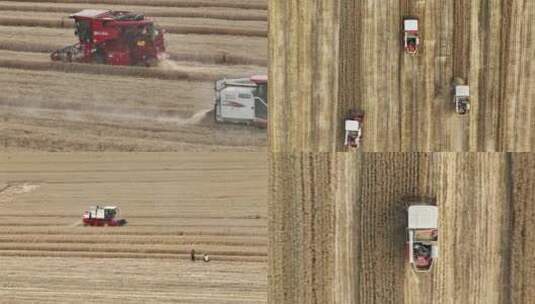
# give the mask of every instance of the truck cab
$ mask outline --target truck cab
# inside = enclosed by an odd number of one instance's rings
[[[215,88],[215,118],[216,122],[240,123],[245,124],[252,124],[261,127],[265,127],[267,123],[268,108],[267,103],[267,76],[261,75],[257,75],[249,78],[233,79],[225,79],[216,81]]]

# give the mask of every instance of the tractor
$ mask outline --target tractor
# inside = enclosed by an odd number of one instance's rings
[[[409,261],[415,272],[427,272],[431,271],[434,262],[438,256],[438,207],[433,205],[425,205],[417,203],[408,207],[408,253]]]
[[[469,90],[469,86],[464,84],[464,80],[460,78],[456,78],[453,84],[454,96],[453,100],[455,107],[456,112],[461,115],[468,113],[470,109]]]
[[[418,19],[414,18],[405,18],[403,21],[403,25],[404,39],[403,37],[405,51],[409,54],[414,55],[417,53],[418,47],[420,42],[418,34]]]
[[[225,79],[216,81],[215,86],[215,109],[214,113],[216,122],[220,123],[224,122],[231,123],[245,124],[252,125],[263,128],[267,127],[267,117],[268,113],[267,96],[267,89],[268,80],[266,75],[256,75],[249,78],[233,79]]]
[[[78,43],[55,51],[50,55],[53,61],[89,63],[97,63],[113,65],[129,65],[152,66],[156,65],[158,61],[165,58],[164,31],[157,28],[151,20],[147,19],[141,14],[123,11],[85,9],[70,16],[75,22],[75,34],[78,38]]]
[[[84,212],[82,219],[84,226],[123,226],[128,222],[124,219],[118,219],[119,213],[119,208],[115,206],[109,206],[103,207],[96,205],[98,206],[92,206],[89,210]]]
[[[358,149],[360,147],[360,143],[362,138],[362,126],[364,115],[361,111],[355,110],[351,110],[345,120],[345,136],[344,145],[348,148]]]

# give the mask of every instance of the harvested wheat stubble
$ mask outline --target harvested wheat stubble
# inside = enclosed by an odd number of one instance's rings
[[[106,259],[117,258],[152,259],[183,260],[190,260],[190,252],[183,254],[172,254],[156,253],[152,254],[142,253],[118,252],[107,252],[67,251],[53,251],[39,250],[35,251],[29,250],[17,250],[13,251],[9,250],[0,250],[0,256],[25,258],[32,257],[53,257],[72,258],[99,259],[108,258]],[[268,258],[252,256],[227,256],[214,254],[216,255],[210,255],[210,259],[214,262],[220,261],[239,262],[265,263]]]
[[[212,81],[225,77],[223,75],[211,75],[200,72],[187,72],[175,70],[161,70],[142,67],[126,67],[120,66],[98,65],[71,63],[14,60],[6,59],[0,59],[0,67],[6,68],[32,70],[39,71],[59,71],[67,73],[78,73],[101,74],[120,76],[154,78],[168,80]]]
[[[211,36],[190,34],[186,35],[180,34],[166,34],[167,52],[174,53],[198,54],[204,56],[220,56],[222,53],[225,56],[235,56],[249,58],[266,61],[267,55],[267,42],[265,38],[259,37],[240,37],[241,43],[236,43],[236,37],[225,35],[209,35]],[[71,29],[56,28],[32,27],[0,26],[0,43],[8,45],[12,43],[23,48],[15,50],[24,50],[24,46],[28,47],[30,52],[32,47],[35,43],[44,44],[44,43],[61,47],[75,43],[75,38]],[[5,58],[11,58],[11,56]]]
[[[267,59],[258,58],[231,54],[225,52],[221,52],[209,54],[197,53],[173,52],[167,52],[170,60],[179,61],[193,61],[208,64],[239,65],[246,65],[267,66]],[[0,50],[27,52],[50,53],[65,46],[58,44],[41,43],[37,42],[31,43],[20,41],[0,41]]]
[[[107,5],[106,8],[112,10],[122,10],[143,12],[147,16],[151,18],[158,17],[178,17],[201,18],[242,21],[267,21],[267,15],[264,11],[242,10],[231,9],[227,10],[222,9],[214,10],[208,10],[204,8],[182,8],[178,9],[168,8],[160,8],[137,6],[122,6]],[[0,0],[0,11],[38,12],[49,12],[70,14],[75,13],[83,9],[96,8],[103,7],[100,5],[80,4],[60,6],[61,5],[50,5],[50,3],[20,3],[14,4],[10,2],[4,3]]]
[[[125,244],[103,243],[43,243],[39,242],[31,243],[20,243],[15,240],[14,242],[6,242],[0,243],[0,255],[4,250],[11,251],[46,251],[69,252],[88,252],[111,253],[126,253],[149,254],[168,254],[185,255],[191,252],[192,245],[170,244]],[[200,252],[210,252],[210,254],[218,256],[241,257],[267,257],[266,248],[251,247],[239,245],[225,246],[208,244],[210,245],[195,245],[196,250]]]
[[[231,20],[208,18],[172,17],[159,17],[152,20],[160,27],[175,26],[201,27],[239,29],[267,30],[267,23],[263,21]],[[59,21],[55,26],[67,26],[74,22],[69,16],[64,13],[52,12],[16,11],[18,10],[12,11],[4,10],[2,15],[8,17],[13,20],[36,20],[36,22],[41,21]]]
[[[341,154],[328,157],[321,153],[289,156],[284,152],[272,156],[273,175],[271,185],[275,191],[272,195],[270,233],[270,298],[277,303],[390,303],[423,304],[447,302],[473,304],[529,303],[535,294],[535,290],[532,286],[535,262],[529,246],[532,242],[535,226],[533,202],[535,156],[531,154],[479,153],[389,153]],[[406,209],[411,201],[419,198],[436,202],[439,208],[439,237],[440,255],[429,274],[416,274],[408,264],[405,251],[407,216]],[[336,296],[324,298],[316,284],[318,275],[323,278],[332,274],[336,277],[329,287],[337,291]],[[325,209],[315,208],[314,196],[321,191],[323,204],[336,204],[334,215]],[[305,264],[303,248],[317,256],[316,263]],[[323,232],[321,242],[313,242],[319,231]],[[309,300],[303,297],[314,293],[319,297]],[[336,257],[326,265],[320,264],[332,256]],[[303,221],[309,216],[322,221]],[[299,261],[292,260],[292,256],[299,256]],[[292,228],[296,221],[300,228]]]
[[[16,197],[13,209],[0,205],[1,220],[15,219],[27,225],[6,227],[0,234],[0,257],[2,264],[0,271],[0,291],[3,300],[16,298],[18,302],[34,302],[36,296],[39,303],[62,299],[66,290],[83,290],[89,284],[107,286],[93,290],[93,299],[113,294],[113,300],[123,303],[134,302],[132,293],[141,288],[159,302],[183,302],[191,295],[197,295],[199,302],[191,301],[186,303],[266,303],[267,236],[265,179],[266,175],[265,154],[248,153],[243,155],[233,153],[143,154],[76,153],[72,154],[38,155],[0,154],[0,185],[9,180],[34,180],[38,177],[43,182],[38,190]],[[79,225],[80,215],[89,205],[103,201],[116,203],[121,209],[121,217],[128,219],[128,225],[121,227],[84,227]],[[195,249],[200,259],[205,252],[210,256],[210,263],[190,262],[190,249]],[[30,227],[33,223],[51,223],[66,222],[65,226],[47,227]],[[35,273],[46,274],[48,279],[34,281]],[[180,228],[176,225],[195,223],[198,227]],[[146,224],[146,227],[136,226],[136,222]],[[104,298],[103,302],[110,302],[110,298]],[[94,290],[107,290],[101,293]]]
[[[513,203],[512,210],[512,231],[510,253],[510,276],[511,280],[508,285],[511,291],[510,298],[512,303],[530,303],[535,297],[535,206],[535,158],[533,154],[514,153],[510,155],[510,172],[512,180],[509,185]]]
[[[204,264],[185,261],[138,259],[94,259],[89,263],[79,263],[76,259],[44,258],[36,257],[27,260],[21,265],[16,257],[7,257],[3,260],[3,267],[10,275],[10,285],[6,286],[2,295],[4,301],[10,302],[49,303],[69,303],[76,299],[83,298],[87,302],[111,303],[115,302],[128,303],[179,303],[202,304],[237,304],[266,303],[265,282],[265,267],[258,263],[222,262]],[[79,274],[94,272],[91,276],[83,277]],[[111,264],[116,264],[116,267],[106,267]],[[107,292],[95,292],[103,289]],[[86,286],[92,287],[89,291]],[[33,272],[31,276],[25,276]]]
[[[244,28],[230,28],[206,26],[171,25],[162,24],[163,29],[168,33],[175,34],[191,34],[214,35],[254,36],[263,37],[267,37],[267,30]],[[5,26],[20,26],[37,27],[60,28],[73,28],[74,22],[70,19],[58,19],[24,18],[0,17],[0,25]]]
[[[414,0],[394,1],[331,1],[321,11],[310,1],[297,1],[297,5],[290,5],[284,0],[273,0],[271,4],[270,14],[271,74],[270,130],[273,135],[273,144],[277,151],[287,151],[284,146],[300,144],[298,151],[345,151],[343,136],[344,128],[343,122],[349,110],[357,108],[365,112],[362,150],[371,152],[422,151],[500,151],[523,152],[535,151],[535,72],[535,30],[535,1],[513,0],[426,1]],[[406,55],[401,40],[402,20],[404,16],[417,16],[420,23],[421,48],[415,56]],[[460,115],[455,112],[453,100],[452,83],[455,77],[463,77],[470,87],[471,110],[468,115]]]
[[[251,1],[252,0],[247,1],[235,0],[237,1],[205,0],[152,0],[148,1],[144,0],[47,0],[43,1],[35,0],[3,0],[6,2],[38,2],[61,3],[87,3],[94,4],[131,5],[162,7],[223,7],[230,8],[253,9],[267,10],[268,6],[265,0]]]
[[[77,238],[73,238],[66,234],[40,234],[35,232],[30,234],[12,234],[8,233],[0,234],[0,243],[36,243],[34,242],[61,244],[75,243],[84,244],[136,244],[140,245],[144,244],[191,245],[208,245],[262,247],[267,247],[267,240],[260,237],[240,237],[235,235],[225,236],[204,236],[200,235],[192,236],[157,236],[153,234],[148,237],[140,235],[125,235],[95,234],[91,235],[85,234],[77,234]]]

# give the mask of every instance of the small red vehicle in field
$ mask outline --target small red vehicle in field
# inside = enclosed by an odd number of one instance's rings
[[[83,217],[83,222],[84,226],[121,226],[126,225],[127,221],[124,219],[118,219],[119,213],[119,208],[115,206],[108,206],[104,207],[98,206],[92,206],[89,210],[84,212]]]
[[[147,19],[143,15],[130,12],[120,11],[86,9],[70,16],[75,22],[75,35],[80,39],[77,44],[63,48],[52,53],[50,58],[54,61],[109,64],[113,65],[138,65],[151,66],[157,64],[158,60],[165,58],[165,49],[163,31],[157,28],[151,20]]]

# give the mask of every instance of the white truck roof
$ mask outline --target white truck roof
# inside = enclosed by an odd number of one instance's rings
[[[360,125],[358,121],[354,120],[346,120],[345,123],[345,130],[348,131],[356,131],[360,130]]]
[[[459,85],[455,87],[455,92],[456,96],[470,96],[469,93],[469,86],[463,85]]]
[[[416,19],[405,19],[404,22],[404,30],[407,31],[418,31],[418,20]]]
[[[414,205],[409,207],[408,212],[408,229],[429,229],[433,228],[433,229],[438,227],[438,206],[420,205]]]
[[[74,14],[70,15],[71,18],[76,17],[82,17],[93,18],[109,12],[111,11],[107,10],[89,9],[85,9],[81,11]]]

